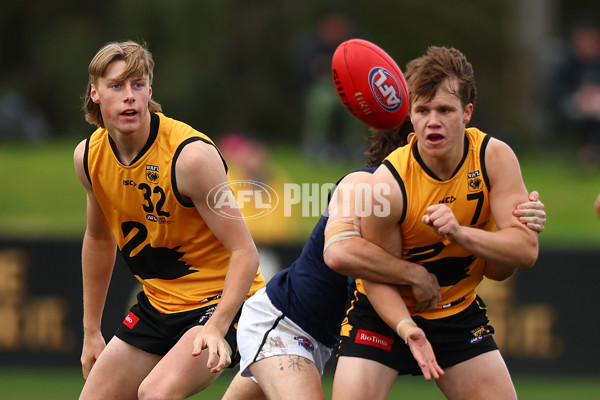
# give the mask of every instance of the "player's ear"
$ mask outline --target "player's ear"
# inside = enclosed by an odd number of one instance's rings
[[[96,89],[94,84],[91,84],[90,93],[90,97],[93,102],[97,104],[99,103],[98,93]]]
[[[465,108],[463,118],[463,123],[466,125],[470,122],[473,112],[474,107],[472,103],[469,103]]]

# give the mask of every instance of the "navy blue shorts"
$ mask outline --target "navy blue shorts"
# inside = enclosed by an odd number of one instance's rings
[[[205,324],[216,308],[217,304],[184,312],[169,314],[164,314],[157,311],[150,303],[143,291],[137,294],[137,303],[132,306],[128,314],[116,331],[115,336],[127,343],[146,352],[163,356],[173,347],[186,331],[195,326]],[[239,354],[237,349],[236,326],[241,312],[240,308],[225,337],[233,352],[231,356],[232,361],[228,368],[235,367],[239,362]]]
[[[357,291],[357,297],[347,312],[347,317],[344,321],[344,330],[350,329],[350,335],[341,337],[338,356],[345,356],[363,358],[378,362],[398,371],[400,375],[406,374],[421,375],[421,371],[409,348],[399,336],[376,313],[366,296]],[[489,323],[486,311],[486,307],[481,298],[477,297],[466,309],[456,315],[434,320],[428,320],[418,316],[413,316],[413,320],[425,333],[432,346],[438,363],[442,368],[446,368],[484,353],[498,349],[493,337],[494,329]]]

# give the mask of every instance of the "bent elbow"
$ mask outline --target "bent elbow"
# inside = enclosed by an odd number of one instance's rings
[[[339,272],[343,267],[343,259],[342,255],[343,251],[342,252],[340,248],[340,244],[336,243],[331,245],[325,250],[324,255],[324,261],[326,265],[334,271]]]
[[[331,244],[324,252],[324,259],[325,263],[329,268],[338,273],[347,276],[351,275],[354,271],[353,267],[356,262],[356,258],[353,254],[357,247],[355,238],[345,239]]]
[[[530,269],[534,266],[537,261],[539,253],[539,248],[537,244],[531,248],[523,258],[523,262],[521,267],[520,268],[526,269]]]
[[[535,252],[531,254],[526,267],[527,269],[534,268],[532,267],[536,264],[538,257],[538,251],[535,251]]]

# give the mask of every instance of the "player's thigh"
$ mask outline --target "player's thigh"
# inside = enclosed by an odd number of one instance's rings
[[[372,400],[386,399],[398,375],[397,371],[378,362],[362,358],[342,356],[338,360],[335,372],[333,386],[333,400],[367,399]]]
[[[139,395],[141,399],[148,395],[154,396],[161,394],[170,398],[184,398],[196,393],[204,389],[217,379],[220,373],[213,373],[207,368],[208,352],[204,351],[198,356],[192,356],[193,344],[196,334],[204,327],[200,326],[195,326],[187,331],[175,345],[160,361],[154,368],[140,386]]]
[[[91,370],[82,390],[80,399],[107,399],[111,398],[126,399],[136,399],[139,385],[160,359],[160,356],[143,351],[123,341],[117,337],[113,337],[101,354]]]
[[[267,400],[260,386],[252,379],[248,377],[242,377],[239,371],[232,380],[227,390],[221,400]]]
[[[495,350],[477,356],[445,369],[445,375],[440,378],[437,382],[438,386],[449,400],[468,399],[473,399],[516,400],[517,396],[508,370],[504,361],[499,351]]]
[[[321,384],[321,376],[314,363],[308,359],[304,357],[296,355],[278,355],[264,358],[251,364],[249,368],[251,373],[256,379],[267,398],[272,399],[281,399],[290,400],[297,399],[301,400],[306,399],[324,399]]]

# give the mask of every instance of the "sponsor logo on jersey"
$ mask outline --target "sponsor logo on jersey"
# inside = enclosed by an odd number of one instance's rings
[[[481,190],[482,182],[481,174],[479,170],[476,171],[467,173],[469,191],[476,192]]]
[[[147,220],[153,222],[161,224],[168,224],[172,223],[172,221],[163,216],[156,216],[152,214],[147,214],[146,217]]]
[[[386,111],[393,112],[399,109],[402,103],[402,94],[397,79],[389,71],[382,67],[374,67],[369,73],[369,84],[376,100]]]
[[[456,199],[454,196],[449,196],[444,198],[439,201],[439,204],[450,204],[457,200]]]
[[[387,351],[391,351],[394,339],[388,337],[377,333],[365,330],[359,329],[356,335],[355,342],[361,344],[363,344],[376,347]]]
[[[310,352],[314,351],[314,346],[312,342],[306,337],[302,336],[295,336],[294,339],[298,342],[299,346],[303,347],[306,350]]]
[[[136,181],[130,180],[123,180],[122,183],[124,186],[130,186],[135,187],[138,185],[134,182]]]
[[[154,165],[146,165],[146,177],[149,182],[154,183],[158,183],[159,177],[159,167]]]
[[[139,321],[139,317],[134,314],[130,311],[123,321],[123,324],[127,326],[128,328],[133,329],[133,328],[137,323]]]

